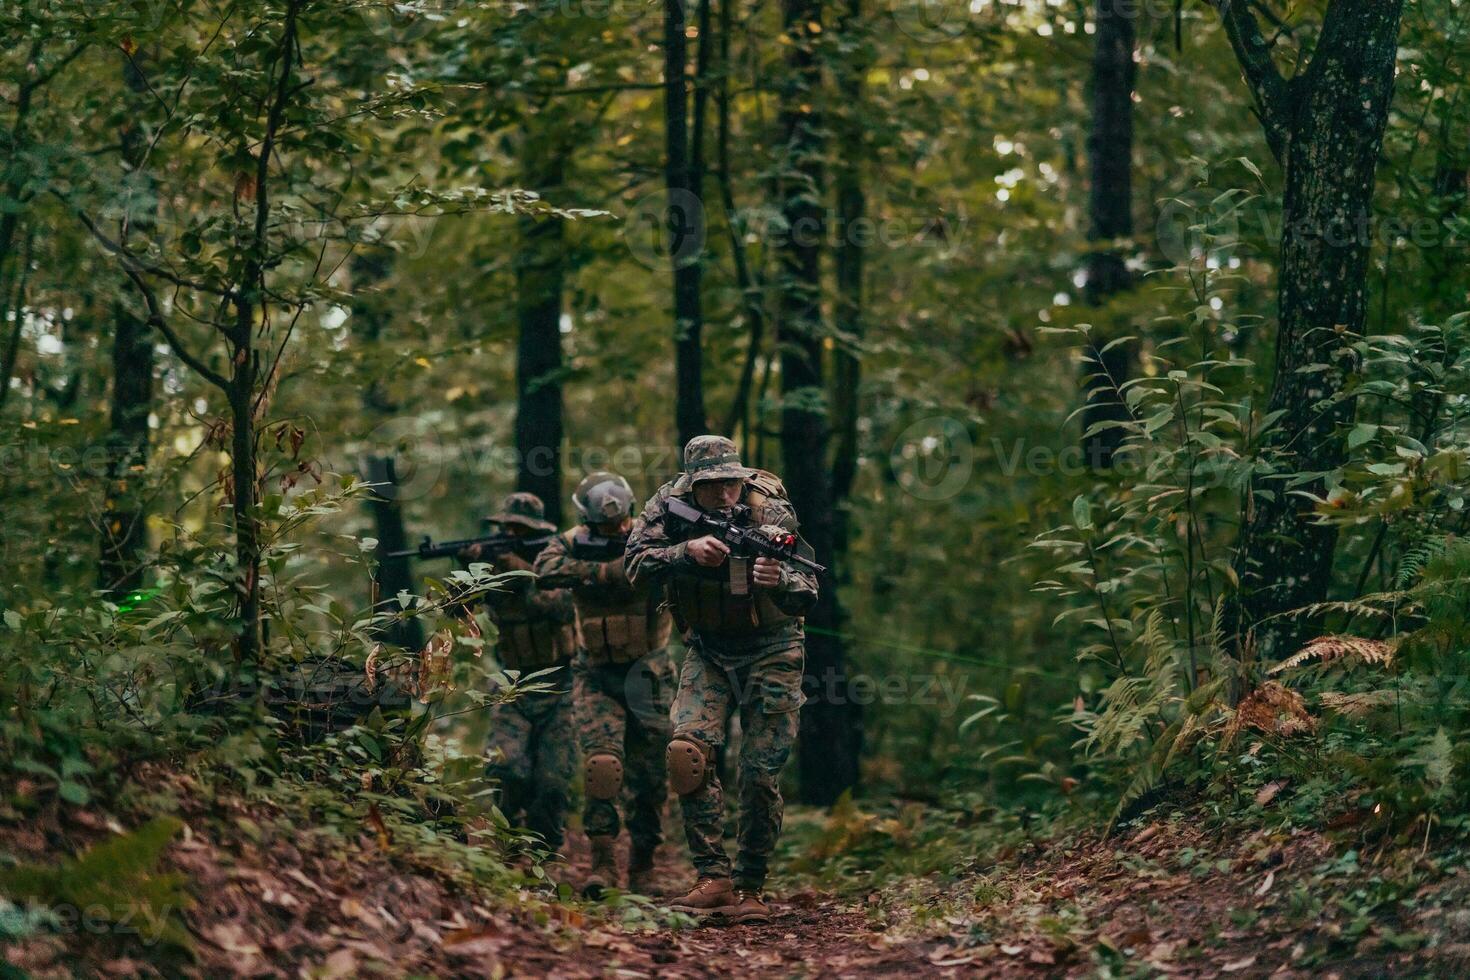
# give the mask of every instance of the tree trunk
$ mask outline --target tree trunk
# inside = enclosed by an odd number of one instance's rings
[[[251,303],[241,303],[232,361],[236,366],[230,380],[229,401],[232,423],[232,442],[231,451],[233,514],[238,582],[240,631],[237,652],[238,663],[249,666],[257,665],[264,648],[262,621],[260,570],[262,551],[261,531],[258,520],[257,467],[254,415],[254,399],[258,374],[258,356],[250,348],[253,320]],[[238,333],[244,327],[245,345],[239,344]]]
[[[376,528],[379,555],[406,550],[409,546],[398,493],[395,463],[391,457],[370,456],[361,463],[366,480],[377,487],[368,503]],[[402,592],[413,592],[412,558],[383,558],[378,566],[374,580],[376,602],[390,601]],[[411,619],[396,624],[383,635],[387,641],[408,650],[421,650],[425,643],[419,619]]]
[[[24,326],[28,284],[34,257],[34,229],[27,232],[26,243],[14,265],[14,276],[8,276],[4,274],[9,264],[0,256],[0,325],[10,322],[9,334],[4,348],[0,355],[0,409],[6,403],[19,354]],[[8,321],[13,314],[14,320]]]
[[[562,512],[561,489],[561,447],[564,429],[561,373],[563,368],[561,325],[565,271],[565,237],[561,220],[524,217],[519,220],[520,248],[515,261],[517,289],[516,304],[519,329],[517,368],[518,410],[514,429],[519,461],[517,489],[537,494],[545,502],[547,519],[560,523]],[[546,196],[564,183],[564,159],[560,152],[528,136],[523,140],[522,163],[526,186]]]
[[[749,408],[765,331],[766,316],[764,291],[753,270],[743,237],[744,229],[735,200],[730,163],[731,158],[732,98],[730,80],[733,67],[730,54],[730,41],[733,30],[733,0],[721,0],[718,54],[717,145],[716,181],[719,189],[738,286],[743,300],[742,311],[749,322],[747,346],[734,397],[721,430],[724,434],[733,436],[738,425],[744,439],[749,442],[752,430]]]
[[[842,113],[835,127],[839,144],[835,177],[839,236],[835,251],[836,307],[838,338],[835,354],[834,401],[837,435],[832,471],[832,493],[835,510],[834,553],[839,560],[845,559],[850,539],[849,500],[859,461],[858,432],[861,362],[856,348],[864,333],[864,311],[865,237],[862,226],[866,219],[867,206],[862,164],[870,153],[864,137],[862,112],[865,77],[868,65],[868,45],[864,30],[861,0],[847,0],[838,33],[855,52],[842,59],[837,80]]]
[[[270,262],[269,231],[271,214],[269,172],[291,89],[300,9],[305,0],[293,0],[287,7],[278,53],[280,74],[272,73],[274,90],[256,162],[256,202],[253,236],[244,243],[242,273],[236,296],[232,300],[236,315],[228,333],[231,347],[231,373],[226,387],[232,423],[233,518],[235,535],[241,630],[237,650],[238,662],[248,668],[258,665],[267,648],[267,634],[262,615],[261,569],[263,554],[256,417],[266,409],[264,393],[257,402],[257,392],[262,376],[262,349],[269,349],[268,337],[257,338],[257,316],[268,326],[265,274]]]
[[[1343,426],[1352,420],[1352,403],[1326,404],[1341,392],[1354,364],[1349,345],[1364,326],[1374,183],[1393,87],[1402,0],[1337,0],[1329,8],[1309,68],[1285,83],[1268,60],[1262,65],[1259,31],[1250,12],[1228,4],[1221,8],[1234,45],[1254,89],[1270,143],[1285,167],[1276,364],[1268,411],[1283,413],[1264,440],[1265,457],[1274,470],[1257,476],[1248,494],[1245,519],[1234,564],[1241,590],[1226,611],[1226,627],[1236,646],[1266,662],[1291,654],[1312,628],[1306,617],[1285,614],[1327,598],[1337,531],[1314,522],[1310,503],[1292,491],[1322,494],[1323,479],[1287,488],[1283,476],[1331,473],[1347,461]]]
[[[701,189],[695,182],[690,159],[688,103],[686,15],[684,0],[664,0],[666,178],[670,252],[673,269],[673,300],[676,379],[676,422],[681,446],[708,429],[703,393],[701,284],[704,246],[704,212],[700,203]]]
[[[150,326],[120,300],[114,304],[113,383],[108,450],[107,485],[99,566],[99,586],[119,601],[143,586],[143,556],[147,549],[147,506],[142,494],[150,444],[149,418],[153,399],[154,347]],[[133,229],[146,237],[155,225],[156,193],[151,176],[142,170],[147,143],[136,114],[141,108],[139,95],[146,91],[146,83],[135,61],[127,61],[122,71],[135,116],[121,133],[122,156],[129,177],[137,180],[126,216]]]
[[[1101,307],[1112,297],[1132,286],[1118,242],[1133,235],[1131,184],[1133,135],[1133,94],[1136,77],[1134,11],[1129,10],[1129,0],[1096,0],[1096,24],[1092,68],[1092,120],[1088,143],[1090,178],[1088,240],[1095,243],[1087,259],[1085,297],[1090,306]],[[1122,398],[1121,385],[1130,377],[1135,348],[1126,342],[1107,349],[1113,330],[1095,331],[1084,362],[1082,427],[1084,460],[1093,468],[1109,468],[1126,432],[1116,425],[1091,433],[1094,425],[1125,421],[1131,416]]]
[[[385,248],[354,253],[351,265],[354,302],[350,321],[355,337],[360,337],[365,346],[378,343],[383,337],[388,318],[377,290],[391,274],[396,253]],[[364,480],[376,488],[366,504],[374,524],[379,556],[408,549],[408,541],[396,476],[396,460],[391,456],[366,456],[358,462]],[[381,558],[373,577],[374,604],[391,600],[403,591],[413,592],[412,558]],[[421,650],[425,642],[419,619],[411,619],[395,625],[385,633],[385,640],[406,649]],[[382,420],[397,408],[385,398],[377,379],[373,379],[364,387],[363,408],[368,418]]]
[[[149,325],[119,302],[115,307],[115,332],[112,356],[113,385],[108,443],[108,467],[98,585],[119,601],[143,585],[145,555],[148,543],[144,474],[149,456],[150,436],[149,419],[153,398],[154,348]]]
[[[786,224],[780,247],[781,280],[780,315],[783,474],[805,536],[821,563],[831,566],[835,542],[832,492],[827,467],[827,416],[824,401],[820,299],[820,259],[822,239],[822,122],[814,108],[822,76],[815,47],[822,12],[821,0],[783,0],[784,25],[789,43],[781,95],[780,128],[786,157],[781,163],[777,204]],[[819,600],[809,615],[805,682],[809,699],[802,712],[799,761],[800,795],[804,802],[828,806],[857,782],[860,727],[848,686],[835,574],[829,573],[822,582]]]

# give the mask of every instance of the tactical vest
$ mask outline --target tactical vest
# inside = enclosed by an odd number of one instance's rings
[[[650,653],[667,647],[672,634],[672,618],[661,606],[657,595],[631,585],[624,575],[606,584],[580,585],[573,588],[578,630],[589,663],[595,666],[633,663]],[[576,533],[575,529],[562,536],[570,549]]]
[[[486,599],[489,615],[499,630],[496,652],[501,664],[506,668],[524,671],[543,669],[567,662],[577,652],[576,622],[559,622],[540,611],[531,609],[523,595],[507,592],[490,592]],[[510,555],[500,562],[509,570],[529,570],[531,566],[518,556]]]
[[[682,630],[710,636],[735,636],[755,634],[797,619],[783,611],[772,600],[768,591],[754,587],[752,573],[754,559],[737,560],[732,558],[717,568],[698,567],[681,571],[671,579],[670,591],[671,606]],[[785,489],[779,478],[762,469],[747,479],[740,502],[749,508],[751,524],[765,524],[765,504],[773,498],[786,499]]]

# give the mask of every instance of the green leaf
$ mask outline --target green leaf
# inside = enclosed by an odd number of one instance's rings
[[[84,785],[67,779],[59,784],[58,793],[63,800],[78,806],[82,806],[88,803],[90,799],[90,793]]]
[[[1086,496],[1080,495],[1073,501],[1073,514],[1075,526],[1080,530],[1090,530],[1094,527],[1090,503]]]

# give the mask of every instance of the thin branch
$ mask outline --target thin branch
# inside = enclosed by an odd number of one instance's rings
[[[1255,102],[1255,110],[1262,123],[1268,144],[1278,162],[1285,162],[1290,136],[1288,100],[1290,87],[1271,58],[1270,47],[1247,0],[1210,0],[1217,10]]]
[[[14,316],[14,323],[0,368],[0,408],[4,405],[10,390],[10,383],[18,357],[25,319],[26,294],[32,265],[35,232],[33,228],[28,230],[21,266],[17,271],[14,299],[6,308],[0,310],[0,324],[4,323],[10,316]],[[0,297],[1,302],[10,297]]]
[[[52,80],[73,61],[83,53],[89,45],[87,41],[83,41],[77,45],[48,70],[27,82],[21,87],[22,93],[28,96],[46,85]]]
[[[143,262],[125,246],[109,238],[84,211],[71,205],[64,195],[52,188],[51,193],[71,208],[81,222],[104,249],[121,259],[124,269],[157,277],[179,287],[223,297],[230,297],[234,295],[231,290],[183,278],[167,268]]]
[[[148,312],[148,323],[160,332],[176,355],[189,367],[210,383],[223,390],[228,390],[229,382],[225,377],[214,371],[188,349],[169,324],[153,291],[137,270],[125,266],[124,271],[141,295]]]
[[[741,238],[739,218],[733,191],[730,158],[731,117],[730,66],[731,6],[734,0],[721,0],[720,19],[717,119],[717,147],[718,161],[716,178],[720,191],[738,284],[750,321],[749,341],[735,396],[721,431],[730,436],[746,416],[765,327],[765,311],[762,306],[763,289],[754,282],[744,242]]]

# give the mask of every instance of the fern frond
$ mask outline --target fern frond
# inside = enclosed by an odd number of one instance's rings
[[[1398,603],[1408,598],[1409,594],[1392,592],[1365,596],[1356,600],[1344,600],[1315,603],[1277,614],[1270,618],[1293,617],[1318,618],[1326,614],[1339,613],[1351,616],[1362,616],[1386,618],[1392,615]],[[1374,603],[1382,603],[1388,608],[1382,608]]]
[[[1420,577],[1427,565],[1444,553],[1451,539],[1445,535],[1436,535],[1425,540],[1409,550],[1400,561],[1396,577],[1396,583],[1399,589],[1407,589]]]
[[[1249,693],[1240,703],[1225,728],[1220,747],[1223,751],[1245,727],[1251,727],[1266,734],[1288,737],[1315,731],[1316,719],[1310,714],[1301,695],[1274,681],[1268,681]]]
[[[1322,692],[1317,699],[1322,710],[1331,711],[1349,718],[1358,719],[1365,717],[1377,711],[1392,707],[1396,699],[1397,693],[1388,689],[1355,693],[1333,692]]]
[[[1174,642],[1165,629],[1165,621],[1163,615],[1156,610],[1148,615],[1144,628],[1137,641],[1145,653],[1146,672],[1151,675],[1158,674],[1164,666],[1172,661],[1175,650]]]
[[[1347,635],[1326,635],[1313,640],[1295,654],[1270,669],[1268,673],[1276,675],[1315,660],[1323,665],[1352,660],[1365,664],[1385,666],[1391,664],[1394,654],[1394,645],[1386,642]]]

